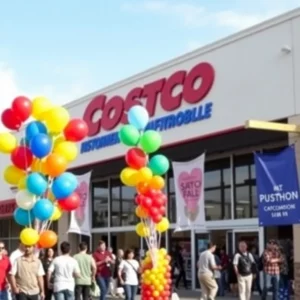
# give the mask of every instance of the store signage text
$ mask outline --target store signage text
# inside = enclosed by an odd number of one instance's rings
[[[0,217],[7,217],[12,216],[14,211],[17,206],[15,200],[6,200],[8,201],[4,201],[0,202]]]
[[[142,87],[133,88],[124,99],[119,96],[114,96],[108,99],[106,95],[98,95],[90,102],[85,111],[83,117],[89,127],[89,137],[93,137],[101,132],[101,130],[110,131],[117,127],[120,123],[127,124],[127,112],[133,105],[144,105],[149,114],[150,118],[155,115],[158,99],[160,103],[160,106],[167,114],[163,117],[151,121],[148,128],[154,129],[162,131],[194,122],[210,118],[212,111],[212,102],[178,112],[174,114],[170,114],[181,106],[183,101],[189,104],[197,104],[204,100],[211,89],[214,82],[215,72],[211,64],[203,62],[195,66],[189,71],[177,71],[167,78],[162,78],[147,84]],[[82,143],[81,148],[81,153],[88,152],[119,143],[117,131],[97,138],[93,138]],[[101,116],[97,119],[94,119],[95,114],[100,112]],[[174,92],[174,89],[179,87],[179,91]]]

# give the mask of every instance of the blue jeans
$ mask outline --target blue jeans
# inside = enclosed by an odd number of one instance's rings
[[[134,300],[137,293],[138,286],[134,285],[129,285],[125,284],[124,287],[125,296],[125,300]]]
[[[103,277],[97,276],[96,280],[100,290],[100,300],[105,300],[108,292],[110,282],[110,278],[108,277]]]
[[[74,292],[69,290],[62,290],[58,292],[55,292],[53,293],[55,300],[74,300]]]
[[[8,294],[7,290],[2,290],[4,291],[0,291],[0,300],[8,300]]]
[[[280,280],[280,276],[279,274],[275,275],[276,274],[268,274],[264,272],[264,284],[262,294],[262,300],[266,300],[267,298],[268,290],[271,285],[272,296],[272,300],[279,300],[279,290]]]

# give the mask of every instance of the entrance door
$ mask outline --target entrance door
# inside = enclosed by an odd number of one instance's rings
[[[259,229],[255,230],[241,230],[235,229],[237,230],[233,230],[233,253],[237,250],[238,244],[240,241],[244,241],[246,242],[248,246],[248,250],[249,250],[253,247],[255,247],[258,252],[259,250]]]

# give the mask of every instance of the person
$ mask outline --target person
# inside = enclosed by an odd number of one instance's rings
[[[216,249],[216,244],[212,242],[211,241],[208,245],[208,249],[204,251],[201,253],[197,264],[198,266],[198,275],[200,286],[201,286],[202,298],[210,300],[214,300],[217,294],[218,290],[218,286],[214,277],[214,271],[216,270],[220,270],[220,267],[216,265],[216,264],[213,252],[214,253]]]
[[[225,248],[221,248],[220,253],[221,267],[222,265],[221,276],[221,283],[223,287],[223,294],[221,291],[220,294],[222,296],[226,295],[225,294],[225,290],[229,289],[228,288],[228,272],[229,258],[226,252]]]
[[[116,293],[115,295],[116,290],[115,285],[115,281],[113,280],[113,276],[115,269],[115,264],[112,264],[111,267],[111,272],[112,276],[109,284],[108,293],[109,294],[113,297],[116,297]],[[115,261],[116,260],[116,256],[113,252],[113,248],[111,247],[109,247],[108,250],[109,251],[111,255],[113,260]]]
[[[183,249],[179,246],[177,246],[174,255],[175,265],[176,269],[177,267],[178,273],[176,277],[175,286],[177,290],[179,288],[179,284],[182,278],[185,289],[188,289],[188,284],[187,284],[185,268],[183,254],[182,256]]]
[[[228,268],[228,283],[230,288],[231,294],[232,292],[233,297],[237,297],[238,296],[238,292],[237,277],[234,269],[233,262],[233,257],[229,257]]]
[[[54,258],[48,269],[47,280],[49,286],[51,286],[51,280],[53,275],[53,293],[55,300],[73,300],[74,298],[75,280],[73,279],[80,276],[80,270],[77,262],[74,258],[70,256],[71,247],[69,242],[63,241],[60,246],[61,255]]]
[[[217,283],[218,287],[218,291],[217,296],[219,296],[223,297],[224,295],[224,291],[222,283],[221,275],[221,271],[219,271],[222,269],[221,265],[221,261],[218,255],[215,254],[214,257],[215,257],[215,261],[217,266],[220,267],[220,270],[216,270],[214,272],[214,277]]]
[[[270,286],[272,287],[272,296],[273,300],[278,300],[279,298],[280,273],[280,265],[281,261],[280,254],[277,248],[277,244],[275,240],[270,240],[267,244],[266,248],[263,253],[263,264],[264,282],[262,296],[262,300],[266,300],[267,298],[268,291]]]
[[[105,300],[108,292],[111,275],[111,265],[115,263],[112,256],[110,252],[106,250],[106,245],[104,241],[100,240],[98,244],[98,246],[97,250],[93,253],[93,257],[96,263],[97,269],[97,271],[96,280],[100,290],[100,300]]]
[[[81,276],[75,279],[75,300],[88,300],[90,296],[90,289],[92,284],[92,280],[96,279],[95,278],[96,272],[96,264],[92,256],[88,254],[87,255],[88,246],[86,242],[81,242],[79,245],[79,253],[74,256],[74,258],[77,262],[79,266]]]
[[[121,283],[124,287],[125,295],[125,299],[128,300],[134,300],[137,293],[138,286],[139,284],[138,275],[140,271],[140,267],[138,261],[134,259],[134,249],[130,249],[125,251],[124,258],[121,262],[118,269],[118,276]]]
[[[119,267],[124,257],[124,251],[121,249],[119,249],[117,253],[117,255],[115,263],[115,267],[113,277],[114,283],[114,287],[116,292],[116,296],[121,297],[123,297],[123,292],[124,290],[119,279],[118,273],[119,269]]]
[[[252,290],[253,274],[255,263],[255,261],[251,253],[247,252],[247,245],[245,241],[240,241],[238,245],[238,252],[234,255],[233,264],[235,272],[237,276],[238,284],[239,300],[250,300],[251,298]]]
[[[289,296],[289,290],[290,285],[289,278],[288,273],[289,275],[288,264],[288,260],[283,247],[281,247],[277,250],[279,250],[280,258],[281,261],[280,266],[280,290],[279,294],[280,298],[282,298],[281,295],[284,296]]]
[[[258,254],[258,250],[257,250],[256,246],[252,246],[251,249],[251,253],[255,261],[257,267],[256,270],[255,278],[253,280],[252,287],[252,291],[254,291],[256,287],[256,289],[260,295],[262,295],[262,291],[260,283],[260,270],[258,266],[260,265],[260,258]]]
[[[52,288],[53,280],[53,275],[50,281],[51,285],[52,286],[48,286],[47,277],[48,270],[54,258],[54,250],[51,248],[48,249],[47,248],[41,260],[42,262],[45,274],[44,279],[45,298],[45,300],[51,300],[52,298],[53,292]]]
[[[11,264],[9,259],[5,253],[5,244],[2,242],[0,242],[0,300],[8,300],[8,279],[9,273],[11,269]]]
[[[25,250],[24,254],[20,257],[14,260],[10,273],[11,281],[11,285],[12,291],[16,298],[16,300],[38,300],[40,296],[43,300],[45,296],[44,289],[44,275],[45,275],[42,263],[39,258],[36,257],[34,253],[34,246],[24,246],[21,248]]]

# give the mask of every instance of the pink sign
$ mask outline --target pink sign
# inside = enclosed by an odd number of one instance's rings
[[[80,198],[80,206],[76,209],[75,214],[77,220],[79,224],[82,224],[84,222],[85,216],[85,209],[87,205],[88,194],[89,190],[89,185],[86,181],[82,181],[76,190]]]

